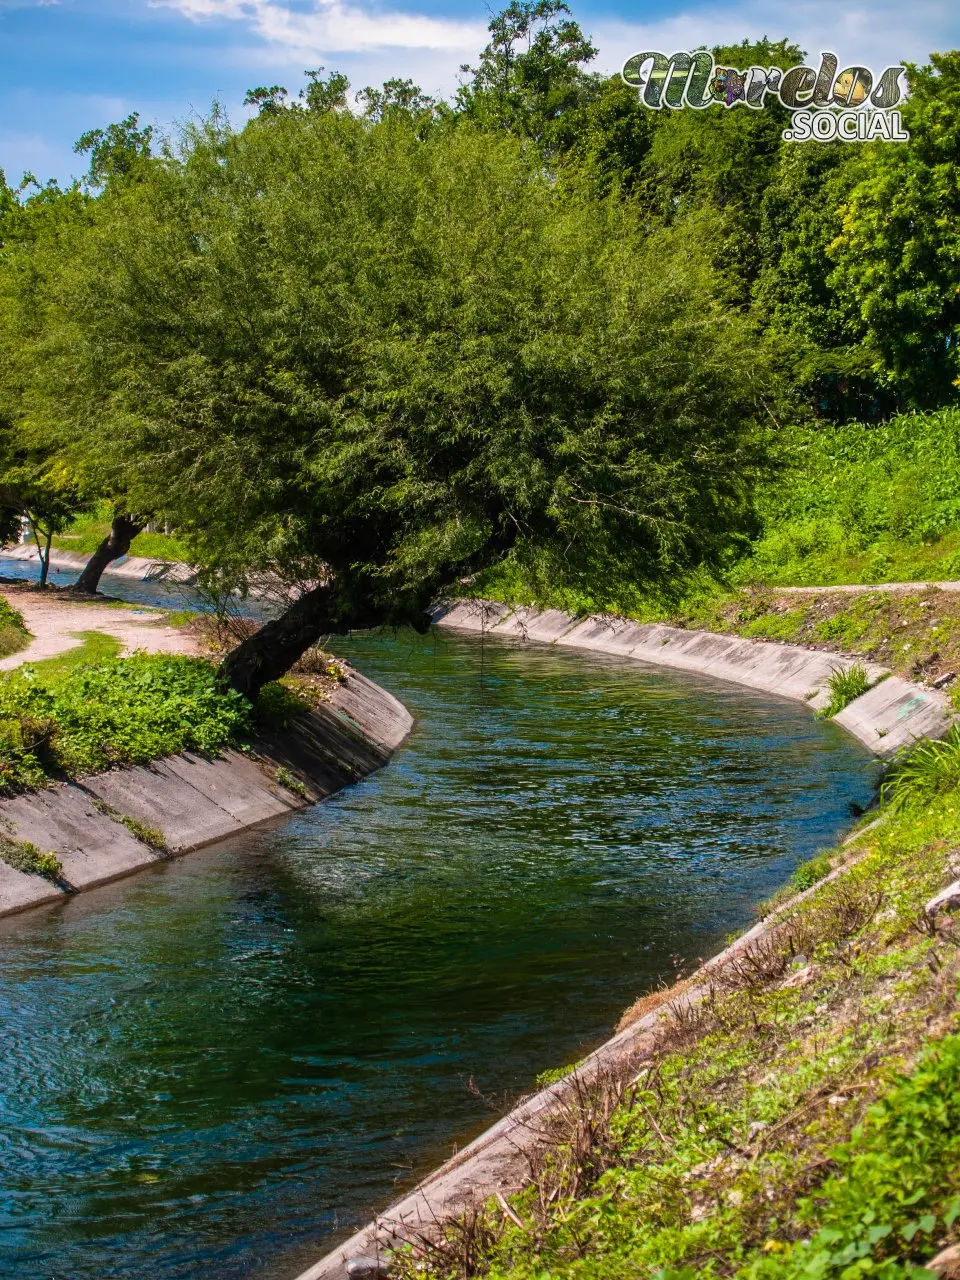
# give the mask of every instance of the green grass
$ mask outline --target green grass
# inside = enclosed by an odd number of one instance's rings
[[[75,670],[81,667],[116,657],[123,647],[121,640],[109,634],[94,630],[86,630],[69,633],[75,638],[83,640],[81,645],[49,658],[27,664],[31,670],[44,680],[48,680]]]
[[[108,802],[98,798],[93,801],[94,808],[100,813],[121,824],[136,838],[158,852],[167,852],[166,836],[161,830],[118,810]]]
[[[111,530],[110,506],[102,505],[93,514],[80,517],[63,533],[53,538],[53,546],[62,550],[90,554],[95,551]],[[185,545],[172,535],[143,532],[133,540],[129,554],[155,560],[179,562],[189,561],[190,555]]]
[[[829,699],[826,705],[816,713],[818,718],[829,719],[837,715],[852,702],[864,694],[870,687],[869,678],[865,667],[859,661],[847,669],[839,668],[835,669],[826,681]]]
[[[954,726],[942,741],[924,740],[900,754],[890,768],[881,786],[881,797],[884,804],[896,811],[920,808],[931,803],[944,794],[953,794],[960,785],[960,728]]]

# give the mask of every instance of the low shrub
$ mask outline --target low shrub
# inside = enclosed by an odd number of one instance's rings
[[[23,649],[31,638],[31,634],[28,629],[21,613],[11,605],[5,597],[0,594],[0,658],[9,656]]]
[[[137,654],[46,675],[27,665],[0,678],[0,786],[7,790],[41,785],[50,775],[93,772],[119,764],[136,764],[190,749],[210,753],[250,731],[252,716],[251,704],[222,682],[208,662],[186,656]]]

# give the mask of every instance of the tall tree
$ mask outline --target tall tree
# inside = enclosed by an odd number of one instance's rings
[[[928,408],[955,400],[960,382],[960,242],[957,235],[960,199],[960,51],[932,55],[930,66],[906,68],[910,93],[902,108],[903,123],[910,133],[909,144],[872,143],[865,148],[863,168],[839,205],[840,228],[828,252],[837,266],[829,281],[835,293],[848,297],[855,306],[848,325],[848,341],[861,342],[878,380],[913,407]]]
[[[569,7],[560,0],[511,0],[510,4],[492,19],[488,28],[491,38],[480,56],[477,68],[464,64],[460,71],[469,77],[457,94],[457,107],[462,116],[486,128],[499,128],[535,140],[547,154],[555,150],[561,137],[563,117],[598,89],[599,77],[586,76],[583,69],[598,52],[571,16]]]
[[[228,660],[226,674],[252,696],[322,633],[383,622],[420,621],[432,596],[459,577],[493,563],[520,542],[553,556],[559,575],[603,562],[647,580],[719,553],[748,517],[750,478],[760,461],[751,416],[763,377],[763,359],[743,318],[713,304],[709,263],[701,249],[710,227],[682,226],[649,241],[631,206],[558,192],[528,148],[508,136],[490,137],[468,127],[419,134],[412,122],[391,118],[373,126],[347,114],[287,112],[258,117],[236,135],[216,123],[188,134],[181,157],[158,162],[144,181],[108,190],[97,202],[97,225],[63,271],[59,357],[49,363],[45,403],[81,428],[79,447],[129,475],[143,503],[161,505],[219,580],[241,587],[264,568],[320,584]]]

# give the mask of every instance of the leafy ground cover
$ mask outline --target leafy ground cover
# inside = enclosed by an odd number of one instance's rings
[[[7,657],[20,651],[26,646],[31,637],[22,614],[10,604],[4,597],[0,594],[0,658]]]
[[[202,659],[163,654],[137,654],[127,658],[108,657],[91,664],[70,664],[55,659],[52,670],[44,670],[46,664],[26,665],[0,678],[0,785],[7,791],[43,785],[50,777],[96,771],[118,764],[136,764],[189,749],[212,752],[250,733],[253,714],[252,706],[218,679],[212,666]]]
[[[448,1226],[442,1240],[400,1256],[402,1277],[490,1276],[496,1280],[621,1280],[622,1276],[666,1280],[737,1276],[744,1280],[930,1276],[919,1268],[960,1237],[960,932],[951,914],[927,915],[924,905],[960,872],[956,790],[920,804],[905,782],[906,803],[848,846],[821,857],[797,883],[841,869],[784,910],[768,934],[714,976],[704,999],[685,1005],[679,988],[646,998],[630,1017],[660,1006],[653,1037],[637,1058],[578,1092],[556,1118],[524,1192]]]

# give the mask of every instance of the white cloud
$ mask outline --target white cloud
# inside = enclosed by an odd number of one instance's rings
[[[272,0],[150,0],[152,8],[173,8],[194,21],[220,19],[244,21],[254,33],[267,43],[288,54],[308,59],[322,57],[332,52],[360,52],[385,48],[434,51],[456,56],[473,55],[486,41],[485,23],[441,19],[397,11],[376,12],[339,0],[314,0],[313,8],[305,12],[294,10]]]

